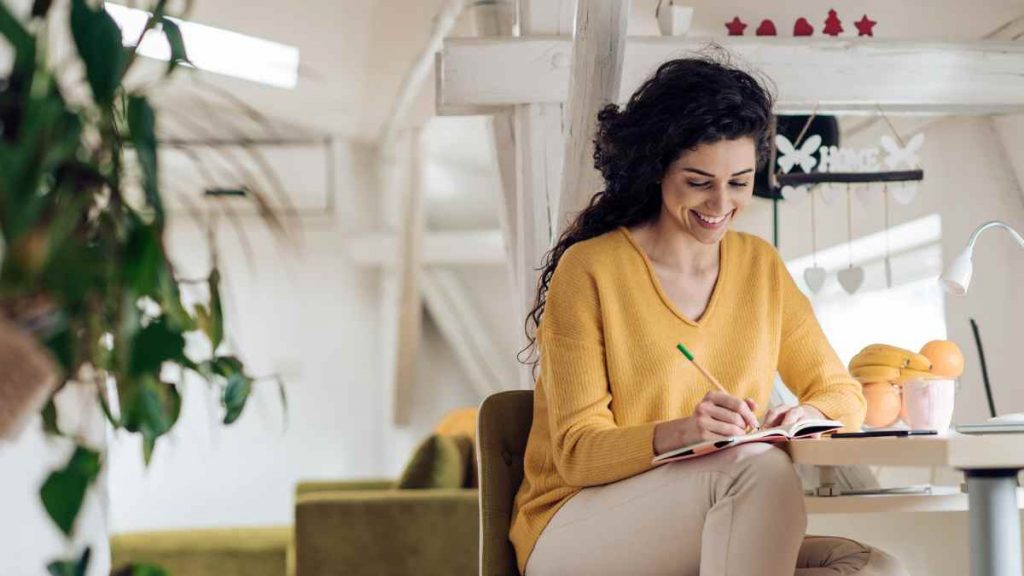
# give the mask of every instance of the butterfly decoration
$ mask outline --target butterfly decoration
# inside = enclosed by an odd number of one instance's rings
[[[892,137],[888,135],[883,135],[881,139],[881,146],[885,150],[886,154],[884,161],[887,167],[891,170],[903,165],[910,169],[914,169],[920,167],[920,158],[919,153],[923,145],[924,139],[924,133],[919,133],[910,139],[910,141],[904,146],[899,143]]]
[[[784,173],[789,173],[795,166],[799,165],[803,172],[808,173],[816,166],[818,161],[815,154],[821,145],[822,139],[820,135],[810,135],[798,149],[783,134],[777,134],[775,140],[776,146],[781,155],[776,161]]]

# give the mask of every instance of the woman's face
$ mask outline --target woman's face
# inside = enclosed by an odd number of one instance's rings
[[[752,197],[756,164],[756,147],[753,138],[746,137],[734,140],[724,140],[709,144],[703,144],[680,155],[667,169],[661,183],[662,199],[662,219],[666,218],[699,241],[706,244],[715,244],[722,239],[731,220],[748,205]]]

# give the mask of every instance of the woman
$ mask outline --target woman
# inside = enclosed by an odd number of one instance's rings
[[[844,539],[804,537],[806,519],[800,482],[786,453],[768,445],[747,445],[689,461],[651,467],[653,456],[699,441],[742,434],[747,427],[784,425],[807,418],[834,418],[855,429],[863,423],[865,400],[825,338],[809,304],[770,245],[750,235],[728,231],[729,223],[751,202],[755,172],[769,155],[773,119],[771,94],[749,74],[708,58],[669,61],[641,86],[621,111],[613,104],[600,111],[595,160],[606,184],[548,254],[532,314],[540,356],[533,422],[525,457],[525,478],[517,496],[510,536],[525,576],[588,574],[656,574],[722,576],[905,575],[895,560],[878,550]],[[776,371],[801,403],[765,411]],[[683,341],[730,392],[716,392],[674,346]]]

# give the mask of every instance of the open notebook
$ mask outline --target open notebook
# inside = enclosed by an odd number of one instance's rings
[[[837,430],[843,427],[843,423],[833,420],[815,420],[811,419],[795,423],[785,427],[776,427],[763,429],[744,435],[702,442],[683,447],[657,456],[652,462],[655,465],[698,457],[739,445],[754,442],[782,442]]]

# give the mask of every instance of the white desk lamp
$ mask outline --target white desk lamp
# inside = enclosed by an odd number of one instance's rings
[[[1000,221],[989,221],[979,226],[970,237],[964,250],[948,265],[940,279],[940,283],[950,294],[963,295],[967,292],[972,276],[973,268],[972,258],[975,244],[982,232],[992,228],[1002,228],[1008,231],[1020,245],[1024,248],[1024,237],[1009,225]],[[993,417],[989,421],[993,423],[1019,423],[1024,424],[1024,412]]]

